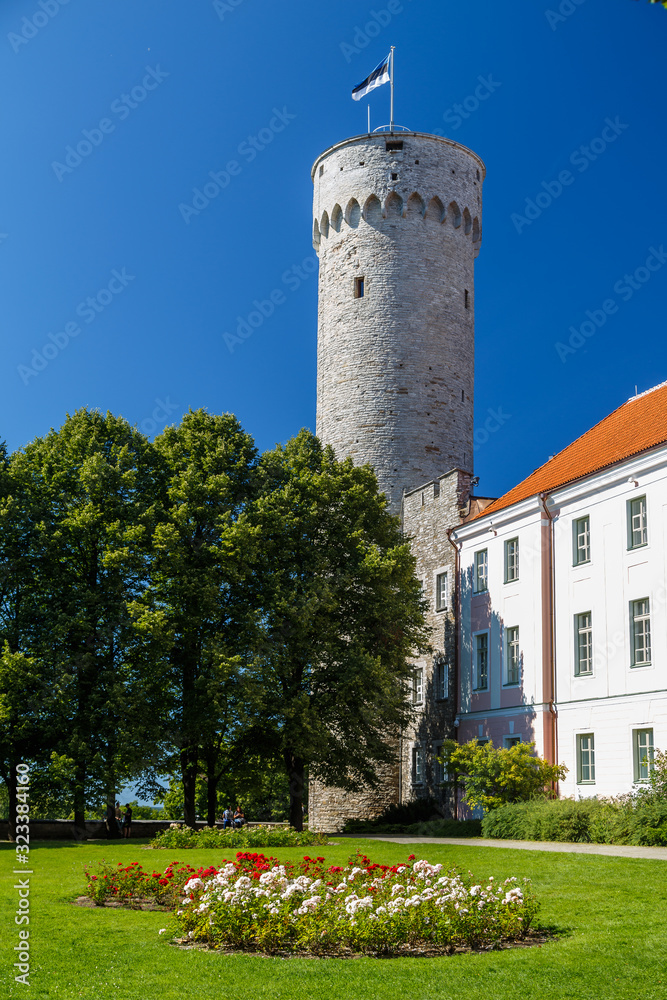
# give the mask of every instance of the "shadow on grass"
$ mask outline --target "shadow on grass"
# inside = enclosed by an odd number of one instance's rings
[[[151,838],[109,839],[97,839],[77,840],[73,838],[65,840],[50,839],[46,840],[30,840],[30,850],[59,850],[65,848],[77,848],[91,846],[113,847],[119,845],[131,845],[135,847],[145,847],[149,845]],[[8,841],[1,841],[0,846],[0,852],[9,850],[15,851],[16,845]]]

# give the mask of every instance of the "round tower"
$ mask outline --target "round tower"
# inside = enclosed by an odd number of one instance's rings
[[[317,403],[317,433],[325,444],[332,444],[339,458],[352,456],[356,464],[371,463],[395,513],[400,512],[402,494],[456,467],[473,472],[474,262],[481,244],[481,190],[486,167],[476,154],[452,140],[415,132],[365,134],[339,143],[322,153],[313,165],[314,199],[313,241],[319,257],[319,293]]]

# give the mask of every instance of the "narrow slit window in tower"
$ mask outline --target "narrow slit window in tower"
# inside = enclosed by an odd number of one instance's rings
[[[324,165],[320,165],[319,170],[319,176],[322,176],[324,172]]]
[[[386,140],[386,151],[389,152],[399,151],[403,150],[403,141],[390,141]]]
[[[362,275],[354,279],[354,298],[360,298],[364,297],[365,291],[365,279]]]
[[[469,292],[466,288],[465,291],[465,309],[469,309],[470,305],[470,301]]]
[[[391,175],[391,179],[394,181],[398,179],[398,174],[396,173],[392,173]]]

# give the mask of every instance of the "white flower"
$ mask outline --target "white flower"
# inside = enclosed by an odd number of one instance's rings
[[[186,882],[183,888],[183,893],[188,893],[192,891],[199,886],[203,886],[204,882],[199,877],[194,877]]]
[[[399,893],[404,892],[406,891],[404,886],[400,884],[397,884],[392,887],[391,893],[393,897]]]
[[[163,928],[159,930],[158,933],[160,935],[166,932],[166,928]]]

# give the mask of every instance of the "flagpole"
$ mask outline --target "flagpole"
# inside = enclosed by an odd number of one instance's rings
[[[393,132],[394,126],[394,51],[395,47],[391,45],[390,77],[390,86],[391,90],[390,107],[390,132]]]
[[[367,107],[368,107],[368,134],[371,134],[371,119],[370,102]]]

